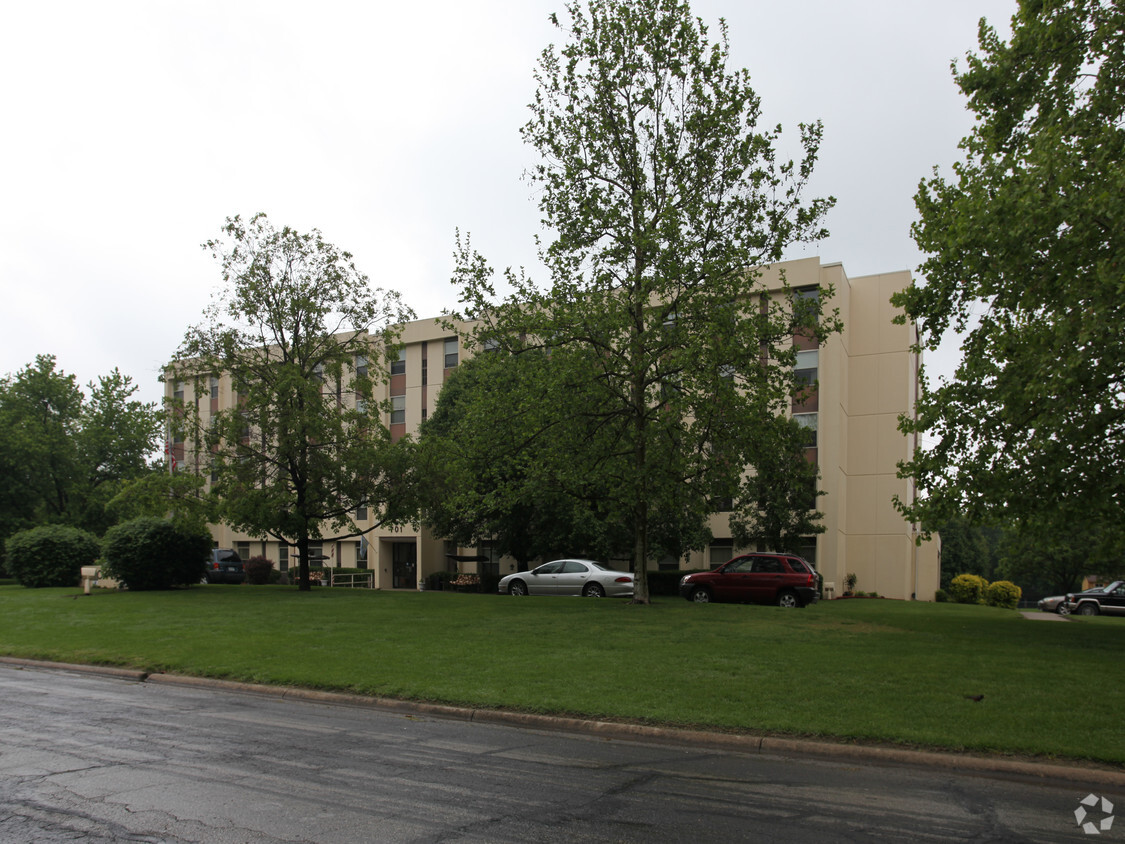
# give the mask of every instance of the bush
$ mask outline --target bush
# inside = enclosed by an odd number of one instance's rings
[[[647,582],[650,596],[679,596],[679,584],[684,575],[695,572],[676,570],[668,570],[662,571],[648,571]],[[709,570],[694,570],[696,572]]]
[[[938,589],[935,593],[935,602],[949,602],[950,598],[946,590],[942,589]]]
[[[82,567],[94,565],[99,553],[99,541],[94,535],[80,529],[61,525],[47,525],[20,532],[8,538],[6,545],[7,568],[13,577],[25,587],[78,586]]]
[[[263,556],[257,556],[249,559],[245,564],[244,568],[246,575],[246,583],[254,585],[264,585],[269,583],[271,578],[271,574],[274,570],[273,565],[273,561]]]
[[[990,606],[1011,609],[1016,609],[1022,596],[1022,589],[1009,581],[998,581],[989,585],[985,591],[985,602]]]
[[[971,574],[962,574],[953,578],[948,591],[953,600],[958,603],[969,604],[982,604],[985,590],[988,586],[988,582],[985,578]]]
[[[117,579],[130,589],[139,591],[167,589],[199,583],[204,576],[211,549],[210,534],[176,526],[168,520],[151,517],[141,517],[111,528],[105,536],[103,551],[103,575]]]
[[[425,589],[429,591],[442,591],[450,588],[449,583],[457,576],[456,573],[445,571],[437,571],[426,576],[425,581]]]

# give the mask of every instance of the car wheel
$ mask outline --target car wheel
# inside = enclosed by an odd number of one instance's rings
[[[1070,614],[1070,611],[1067,607],[1065,603],[1060,603],[1056,610],[1057,614],[1065,616]]]
[[[794,608],[802,606],[796,594],[790,590],[785,590],[778,595],[776,602],[779,607],[790,608]]]
[[[587,585],[583,591],[583,595],[586,597],[600,598],[605,597],[605,592],[602,586],[596,583],[592,583]]]
[[[1099,611],[1097,605],[1091,602],[1087,602],[1080,605],[1077,610],[1077,614],[1085,616],[1097,616]]]
[[[703,587],[698,587],[690,593],[690,601],[698,603],[709,603],[712,599],[710,591]]]
[[[524,596],[528,595],[528,590],[526,584],[521,580],[516,579],[509,584],[508,591],[509,595],[518,596]]]

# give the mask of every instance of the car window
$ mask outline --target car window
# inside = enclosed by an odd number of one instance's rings
[[[217,560],[221,562],[239,562],[242,560],[237,553],[233,551],[217,551],[216,556]]]
[[[760,557],[754,559],[752,571],[755,573],[783,573],[783,568],[780,559],[771,557]]]
[[[799,574],[807,574],[809,571],[808,567],[802,560],[795,558],[786,558],[786,561],[793,572]]]
[[[728,563],[724,569],[724,573],[746,573],[751,571],[753,562],[752,558],[741,558]]]
[[[583,563],[575,561],[565,561],[562,566],[559,573],[585,573],[588,571],[588,567]]]
[[[543,565],[534,570],[532,574],[542,575],[558,573],[558,571],[563,564],[560,562],[551,562]]]

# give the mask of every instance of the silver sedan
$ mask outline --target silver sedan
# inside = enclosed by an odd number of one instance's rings
[[[529,595],[580,595],[588,597],[632,597],[634,589],[634,582],[632,573],[614,570],[594,561],[579,559],[564,559],[549,562],[530,571],[514,573],[501,579],[499,583],[499,592],[518,596]]]

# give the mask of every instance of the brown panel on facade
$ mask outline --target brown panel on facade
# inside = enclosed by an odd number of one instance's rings
[[[807,351],[819,349],[819,344],[816,338],[800,334],[794,334],[794,346],[800,351]]]
[[[818,449],[815,447],[805,448],[805,456],[808,462],[815,465],[818,465]]]
[[[392,442],[396,442],[406,435],[407,427],[405,423],[394,423],[389,426]]]
[[[819,400],[818,391],[813,391],[803,399],[799,401],[795,399],[792,403],[792,413],[802,413],[817,412],[819,409]]]
[[[394,396],[401,396],[406,395],[406,374],[394,375],[390,377],[389,395]]]

